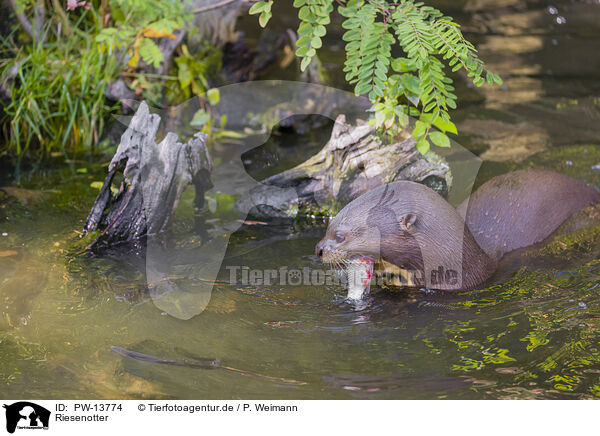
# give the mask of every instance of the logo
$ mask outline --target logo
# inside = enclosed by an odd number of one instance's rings
[[[51,412],[43,407],[31,402],[22,401],[7,405],[2,405],[6,410],[6,428],[9,433],[14,433],[16,429],[48,429],[49,421]]]

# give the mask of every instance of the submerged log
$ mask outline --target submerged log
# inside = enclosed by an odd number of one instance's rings
[[[409,180],[425,184],[446,198],[452,181],[449,165],[439,156],[431,152],[424,156],[417,151],[415,142],[412,137],[390,144],[384,143],[378,134],[374,125],[359,121],[354,125],[348,124],[344,115],[338,115],[330,139],[321,151],[303,163],[291,169],[265,179],[251,191],[249,198],[240,199],[236,205],[239,210],[249,210],[248,204],[257,205],[254,209],[254,213],[260,216],[293,216],[297,212],[301,214],[324,216],[331,216],[340,208],[362,194],[383,184],[398,180]],[[298,199],[291,200],[275,187],[284,188],[296,188]],[[262,209],[261,204],[270,206]]]
[[[123,242],[136,240],[147,235],[153,235],[162,232],[166,227],[177,206],[179,198],[187,185],[193,184],[196,190],[195,207],[199,208],[203,206],[205,191],[213,187],[209,176],[213,166],[205,144],[206,135],[198,132],[185,144],[179,142],[176,134],[169,132],[159,144],[154,141],[160,122],[160,116],[150,113],[147,104],[142,102],[123,135],[117,150],[108,167],[108,174],[84,225],[84,230],[86,234],[96,231],[100,232],[88,248],[97,248]],[[123,179],[117,194],[113,195],[111,188],[118,173],[122,173]]]

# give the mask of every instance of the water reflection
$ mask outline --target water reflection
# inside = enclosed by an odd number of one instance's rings
[[[463,21],[478,42],[479,53],[490,69],[503,76],[504,86],[499,89],[486,87],[476,89],[486,98],[484,102],[479,104],[484,111],[492,109],[503,113],[506,121],[499,117],[497,113],[482,117],[483,112],[467,108],[464,114],[466,120],[457,127],[467,142],[478,142],[484,159],[495,161],[521,160],[551,146],[590,142],[597,143],[597,125],[600,108],[591,96],[597,95],[599,88],[597,77],[600,55],[596,48],[599,29],[600,5],[589,2],[576,2],[558,1],[551,5],[533,2],[491,1],[471,1],[465,8],[473,14],[468,14]]]

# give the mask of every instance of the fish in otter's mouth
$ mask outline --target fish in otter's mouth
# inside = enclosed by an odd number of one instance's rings
[[[361,255],[350,255],[340,250],[332,249],[327,244],[326,238],[316,246],[316,254],[323,262],[327,263],[337,270],[340,277],[348,289],[347,299],[352,300],[359,300],[370,293],[371,280],[373,276],[375,260],[369,256]]]
[[[346,276],[348,292],[347,299],[352,300],[359,300],[370,293],[370,289],[371,279],[373,276],[374,262],[368,258],[357,258],[346,263]]]

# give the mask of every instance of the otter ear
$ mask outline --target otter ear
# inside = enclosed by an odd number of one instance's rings
[[[409,230],[414,226],[417,219],[416,215],[412,213],[409,213],[400,218],[400,224],[404,230]]]

